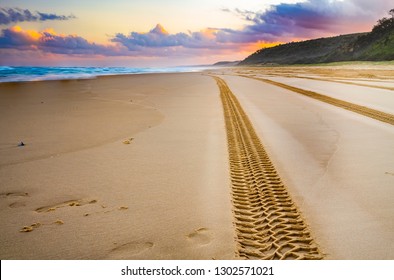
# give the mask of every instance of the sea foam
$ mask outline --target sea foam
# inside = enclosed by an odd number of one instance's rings
[[[34,67],[20,66],[16,67],[8,66],[0,66],[0,82],[12,82],[29,81],[52,80],[83,79],[91,79],[99,76],[110,75],[144,74],[145,73],[166,73],[189,72],[194,72],[209,68],[207,67],[200,66],[192,67],[179,67],[157,68],[141,68],[119,67]]]

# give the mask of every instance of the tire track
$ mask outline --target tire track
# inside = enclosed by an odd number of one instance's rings
[[[227,134],[232,188],[232,196],[237,237],[237,253],[239,257],[250,259],[323,259],[306,225],[271,162],[252,125],[235,96],[231,92],[225,81],[218,77],[212,76],[216,81],[219,87],[224,110]]]
[[[348,110],[374,119],[393,125],[394,125],[394,115],[366,107],[331,97],[317,93],[312,91],[306,90],[271,80],[262,78],[253,77],[245,75],[238,75],[243,77],[257,80],[277,86],[300,94],[307,96],[326,103]]]
[[[311,80],[322,81],[337,83],[345,84],[350,85],[354,85],[372,88],[394,91],[394,87],[383,86],[367,84],[349,81],[344,80],[339,77],[324,78],[314,77],[303,76],[291,74],[285,74],[269,73],[271,74],[267,74],[267,76],[280,77],[292,78],[305,79]],[[235,72],[239,75],[246,75],[239,71]]]
[[[324,81],[338,83],[350,85],[355,85],[365,87],[381,89],[387,90],[394,91],[394,89],[393,87],[389,87],[376,85],[366,84],[348,81],[342,80],[338,80],[334,78],[331,79],[325,78],[310,77],[291,75],[289,75],[285,77],[294,78],[307,79],[311,80]]]

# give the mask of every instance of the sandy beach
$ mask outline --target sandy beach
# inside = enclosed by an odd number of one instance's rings
[[[247,240],[264,232],[262,222],[267,214],[257,200],[264,199],[264,192],[259,190],[248,199],[250,208],[244,211],[234,186],[238,183],[243,187],[250,181],[257,186],[261,185],[253,174],[262,164],[249,160],[249,155],[239,156],[239,161],[245,161],[254,168],[238,182],[239,172],[234,169],[234,153],[249,152],[231,148],[228,115],[233,105],[222,103],[221,90],[213,77],[222,79],[234,96],[234,105],[238,100],[239,128],[233,127],[234,135],[242,131],[234,143],[241,143],[243,132],[256,148],[245,145],[258,158],[265,148],[276,174],[286,188],[286,202],[292,201],[290,212],[281,219],[285,227],[292,223],[289,217],[295,215],[301,220],[306,244],[318,244],[305,254],[305,258],[340,259],[394,259],[394,128],[392,124],[332,105],[256,79],[264,78],[383,112],[389,119],[394,110],[392,68],[356,69],[294,68],[279,67],[270,69],[258,68],[234,68],[213,70],[197,73],[157,74],[113,76],[82,80],[50,81],[0,84],[0,219],[2,227],[0,238],[0,259],[227,259],[250,258],[266,254],[263,249],[266,236],[255,242]],[[272,251],[273,257],[296,258],[294,254],[281,254],[287,245],[280,245],[277,253]],[[296,233],[288,233],[274,233],[292,239]],[[256,218],[250,227],[243,223]],[[292,250],[299,251],[298,242]],[[22,140],[26,146],[17,146]]]
[[[1,120],[0,215],[2,227],[0,239],[0,258],[5,259],[234,259],[234,240],[228,172],[228,162],[223,115],[216,85],[212,78],[198,74],[153,74],[102,78],[91,80],[57,81],[14,84],[1,84]],[[20,232],[21,228],[38,223],[42,225],[29,232]],[[24,141],[25,147],[16,147],[20,141]]]

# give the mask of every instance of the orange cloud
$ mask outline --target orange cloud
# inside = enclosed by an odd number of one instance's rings
[[[31,40],[31,41],[35,41],[39,40],[42,36],[42,34],[34,30],[24,30],[19,26],[17,25],[12,27],[11,26],[10,30],[15,33],[19,33],[25,37]]]

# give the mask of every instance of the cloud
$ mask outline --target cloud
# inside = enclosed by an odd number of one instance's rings
[[[23,22],[27,21],[29,22],[36,21],[59,20],[66,20],[73,19],[76,17],[72,15],[68,16],[38,12],[33,13],[27,9],[11,8],[0,8],[0,24],[7,24],[19,22]]]
[[[180,50],[191,50],[195,49],[215,51],[228,50],[238,51],[244,48],[244,44],[255,43],[264,39],[260,36],[258,39],[251,38],[249,34],[237,31],[231,29],[209,28],[196,32],[181,33],[171,34],[167,31],[158,23],[155,28],[146,33],[131,32],[129,35],[118,33],[111,41],[122,45],[132,52],[145,50],[146,51],[150,50],[150,52],[159,52],[158,49],[163,49],[176,51],[180,52]]]
[[[349,0],[345,1],[335,0],[307,0],[307,1],[289,4],[285,3],[270,6],[267,10],[258,12],[237,9],[233,10],[222,8],[222,12],[230,12],[243,18],[247,23],[244,27],[238,30],[225,28],[210,28],[197,32],[171,34],[159,24],[153,29],[146,33],[132,32],[128,34],[117,33],[111,41],[122,45],[131,51],[149,50],[162,48],[223,50],[230,49],[237,51],[244,49],[248,45],[259,43],[260,45],[265,43],[282,42],[348,33],[365,31],[369,30],[379,17],[388,11],[390,6],[389,1],[379,0],[372,5],[370,1],[362,0]]]
[[[56,34],[53,30],[49,29],[39,32],[31,30],[24,30],[17,26],[11,28],[3,29],[0,35],[0,49],[32,50],[37,50],[57,54],[81,55],[83,54],[113,56],[122,55],[124,50],[116,46],[98,44],[90,42],[83,38],[75,35],[66,35]]]
[[[368,1],[370,0],[349,0],[345,1],[335,0],[307,0],[307,1],[289,4],[285,3],[270,6],[267,10],[260,12],[245,11],[237,9],[232,12],[246,20],[249,23],[241,30],[230,32],[225,36],[225,40],[241,41],[266,40],[288,40],[292,38],[310,38],[340,34],[367,31],[371,28],[374,23],[392,7],[388,0]]]
[[[208,28],[199,32],[194,32],[170,34],[165,28],[158,23],[155,28],[146,33],[131,32],[128,36],[120,33],[116,34],[114,38],[110,41],[122,44],[132,51],[140,50],[143,48],[158,48],[173,47],[196,48],[222,48],[225,46],[219,46],[215,40],[218,29]]]
[[[233,10],[231,10],[227,8],[222,8],[221,11],[224,12],[229,13],[242,18],[243,19],[247,21],[252,21],[253,19],[258,13],[253,11],[247,10],[242,10],[238,8],[236,8]]]
[[[232,51],[241,47],[237,44],[231,43],[218,43],[216,40],[216,30],[212,29],[208,29],[200,32],[170,34],[161,25],[157,25],[156,27],[147,33],[140,33],[132,32],[129,37],[118,33],[112,40],[111,44],[99,44],[89,41],[82,37],[75,35],[69,35],[57,34],[53,29],[47,29],[42,31],[24,30],[19,26],[3,29],[0,34],[0,50],[29,51],[34,51],[51,54],[60,54],[74,56],[117,56],[140,57],[188,57],[202,55],[209,55],[220,54],[221,51]]]

